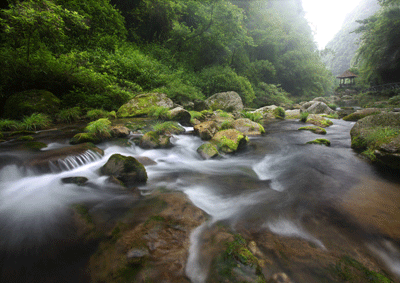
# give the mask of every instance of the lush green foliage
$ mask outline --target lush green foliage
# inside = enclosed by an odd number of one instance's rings
[[[277,108],[273,110],[273,113],[275,117],[280,119],[284,119],[286,115],[285,110],[281,107],[277,107]]]
[[[21,122],[14,120],[5,119],[1,119],[0,122],[0,131],[13,131],[22,129],[22,127]]]
[[[102,138],[110,138],[111,136],[111,126],[110,128],[111,122],[106,118],[102,118],[95,121],[91,122],[86,126],[85,131],[86,132],[90,134],[94,134]]]
[[[170,115],[169,114],[169,109],[165,107],[154,106],[149,112],[149,116],[153,117],[157,119],[163,120],[167,120],[168,119]]]
[[[57,121],[67,123],[71,123],[76,121],[80,119],[81,117],[81,111],[80,107],[75,107],[71,108],[62,110],[57,114],[56,119]]]
[[[300,115],[300,121],[305,123],[307,121],[309,113],[307,112],[301,112]]]
[[[233,129],[234,127],[232,122],[230,121],[224,121],[221,125],[219,129],[222,130]]]
[[[242,111],[242,113],[241,113],[244,118],[247,118],[255,122],[258,122],[262,120],[263,119],[263,115],[260,113],[256,112],[252,112]]]
[[[100,109],[92,109],[87,112],[86,117],[87,118],[92,121],[97,120],[101,118],[106,118],[110,115],[109,114],[107,111]]]
[[[172,134],[181,133],[185,131],[177,122],[169,121],[161,123],[158,122],[154,124],[152,128],[153,128],[154,132],[159,135],[160,134]]]

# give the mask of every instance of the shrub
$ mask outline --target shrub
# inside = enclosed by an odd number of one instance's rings
[[[305,123],[307,121],[309,113],[307,112],[301,112],[300,117],[300,121]]]
[[[285,115],[285,110],[281,107],[277,107],[277,108],[273,110],[273,113],[276,118],[280,119],[284,119],[286,114]]]
[[[21,122],[14,120],[5,119],[1,119],[0,122],[0,131],[10,131],[23,129],[22,128]]]
[[[76,121],[80,119],[81,111],[80,107],[76,107],[67,109],[61,111],[57,114],[56,119],[58,122],[71,123]]]
[[[92,109],[94,110],[89,110],[86,115],[87,118],[92,121],[97,120],[101,118],[108,118],[109,114],[110,113],[102,109]]]
[[[111,126],[110,128],[111,122],[106,118],[102,118],[95,121],[89,123],[85,129],[85,132],[89,132],[88,133],[97,135],[98,137],[105,138],[110,138],[111,136]]]
[[[41,113],[35,113],[30,116],[24,118],[22,122],[22,128],[26,130],[32,130],[34,131],[46,128],[50,126],[51,122],[51,120],[49,116]]]

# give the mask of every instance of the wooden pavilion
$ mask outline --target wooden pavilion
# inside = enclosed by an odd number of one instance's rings
[[[342,75],[337,77],[340,81],[339,85],[341,86],[339,87],[346,87],[355,85],[355,78],[358,77],[358,76],[348,70],[346,70]]]

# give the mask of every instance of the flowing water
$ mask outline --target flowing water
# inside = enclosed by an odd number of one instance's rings
[[[23,158],[18,152],[0,151],[0,157],[9,160],[0,172],[0,240],[2,272],[1,283],[10,278],[24,282],[83,282],[89,280],[83,271],[73,270],[80,267],[71,250],[58,251],[60,245],[68,247],[70,227],[67,223],[69,208],[72,204],[84,202],[92,203],[92,211],[120,207],[113,212],[114,217],[129,205],[129,195],[114,188],[98,172],[113,153],[134,156],[144,156],[156,161],[156,165],[146,167],[149,178],[146,186],[140,188],[142,194],[150,194],[155,189],[163,188],[184,192],[194,204],[210,215],[210,219],[192,233],[190,253],[186,270],[188,277],[194,282],[205,282],[209,267],[202,265],[200,235],[211,225],[219,221],[225,221],[234,227],[235,223],[246,223],[285,237],[303,239],[326,251],[328,242],[315,231],[308,231],[303,216],[321,213],[321,209],[328,211],[344,211],[340,216],[348,222],[346,228],[360,241],[396,275],[400,275],[400,261],[398,245],[393,239],[400,233],[399,208],[395,201],[400,197],[400,184],[397,176],[377,169],[361,158],[350,148],[350,130],[353,123],[334,119],[334,125],[328,128],[326,138],[331,141],[331,147],[304,144],[320,136],[306,131],[297,131],[301,124],[296,121],[285,121],[267,125],[265,136],[250,138],[250,145],[242,152],[216,160],[202,161],[195,150],[204,142],[197,137],[185,134],[173,138],[174,147],[170,149],[143,150],[133,144],[129,147],[109,143],[98,146],[105,150],[104,158],[90,152],[81,156],[64,159],[52,165],[53,173],[39,174],[20,166],[14,161]],[[84,176],[89,180],[82,186],[63,183],[62,178]],[[372,229],[368,226],[376,213],[383,213],[387,223],[380,231],[380,221]],[[383,202],[393,201],[388,207],[368,205],[371,201],[366,195],[372,193]],[[66,143],[51,143],[47,149],[63,147]],[[49,264],[48,257],[53,259],[61,264]],[[87,250],[88,257],[93,250]],[[364,213],[367,208],[371,215]],[[366,198],[360,200],[360,195]]]

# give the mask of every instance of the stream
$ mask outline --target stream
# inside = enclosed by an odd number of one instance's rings
[[[147,167],[148,183],[140,188],[141,195],[146,195],[159,188],[184,192],[194,205],[206,212],[209,216],[208,221],[192,232],[190,252],[186,268],[187,277],[194,283],[206,282],[209,268],[201,254],[202,245],[201,234],[215,223],[223,222],[233,228],[238,225],[252,229],[265,230],[284,237],[300,239],[311,243],[323,251],[330,250],[330,239],[324,231],[325,225],[338,227],[338,233],[360,243],[396,278],[400,278],[400,207],[400,179],[392,173],[375,167],[363,159],[350,148],[350,130],[354,123],[333,119],[334,125],[328,128],[325,138],[331,140],[331,146],[305,145],[307,141],[322,137],[307,131],[297,131],[301,123],[293,119],[270,124],[265,127],[266,135],[258,137],[250,137],[250,143],[244,151],[216,160],[203,161],[195,150],[204,142],[190,133],[172,137],[173,149],[144,150],[134,145],[123,146],[110,142],[98,145],[105,153],[103,157],[92,153],[64,160],[64,165],[50,173],[39,174],[10,161],[0,169],[0,262],[2,266],[0,282],[90,282],[82,267],[96,247],[70,247],[70,237],[73,233],[69,220],[68,208],[73,204],[85,202],[92,204],[92,211],[108,211],[103,220],[106,224],[109,218],[118,217],[130,204],[129,193],[114,189],[98,171],[115,152],[125,155],[148,157],[158,163]],[[0,158],[20,160],[24,157],[22,152],[11,152],[0,145]],[[84,176],[89,180],[82,186],[63,183],[61,178]],[[309,225],[308,218],[324,214],[330,220],[329,224]],[[46,150],[68,146],[67,141],[57,141],[49,144]],[[294,282],[306,282],[298,278]]]

